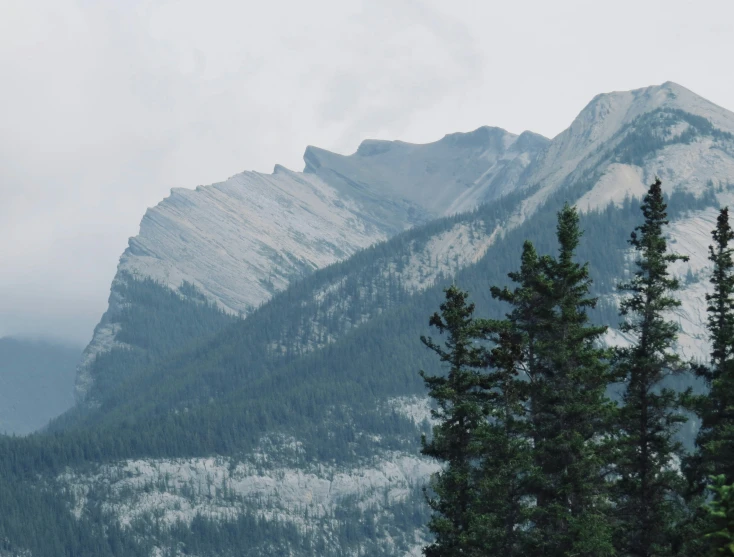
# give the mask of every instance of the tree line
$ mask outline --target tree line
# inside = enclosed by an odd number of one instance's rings
[[[467,293],[455,285],[445,289],[445,299],[428,323],[446,337],[443,344],[423,336],[421,340],[449,367],[447,375],[421,374],[435,404],[433,436],[423,440],[423,453],[445,463],[426,491],[432,515],[428,526],[435,540],[423,550],[427,557],[481,556],[606,557],[660,557],[734,554],[734,269],[732,232],[727,208],[721,209],[710,249],[712,292],[706,296],[712,352],[708,366],[685,362],[674,351],[679,326],[669,316],[681,304],[674,294],[681,286],[669,267],[687,257],[669,251],[666,239],[667,209],[660,181],[655,179],[641,205],[642,223],[631,233],[629,244],[636,256],[634,273],[616,288],[623,296],[619,308],[623,344],[606,348],[607,326],[593,324],[588,316],[598,301],[592,296],[589,264],[578,262],[577,251],[583,236],[576,210],[567,204],[557,214],[558,255],[539,255],[531,241],[523,244],[519,269],[509,274],[510,286],[491,288],[491,296],[510,308],[502,320],[476,317]],[[702,421],[693,453],[685,451],[677,436],[678,430],[692,412]],[[668,388],[670,376],[683,374],[701,376],[708,387],[706,394]]]

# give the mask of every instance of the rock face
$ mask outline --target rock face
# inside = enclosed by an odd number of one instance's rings
[[[449,135],[435,143],[417,146],[402,142],[366,141],[348,158],[309,146],[304,156],[307,168],[302,174],[277,166],[271,175],[245,171],[221,183],[189,189],[178,188],[143,217],[139,235],[130,239],[128,249],[123,253],[112,288],[109,307],[97,328],[79,366],[76,387],[77,400],[83,400],[94,380],[90,367],[96,357],[118,345],[116,317],[126,304],[115,287],[127,276],[152,278],[178,291],[184,281],[195,286],[201,294],[227,312],[245,315],[297,278],[349,256],[359,250],[433,218],[474,207],[481,201],[503,195],[548,140],[527,132],[519,137],[499,129],[484,127],[470,133]]]
[[[313,147],[307,148],[305,155],[306,173],[315,174],[334,184],[356,183],[386,197],[401,197],[422,207],[435,216],[452,214],[473,209],[480,203],[496,199],[513,190],[526,167],[548,144],[548,139],[529,131],[517,136],[500,129],[485,126],[469,133],[456,133],[447,135],[438,142],[424,145],[417,145],[396,141],[369,140],[362,143],[356,153],[350,156],[339,155]]]
[[[121,257],[109,304],[77,371],[76,399],[83,400],[95,378],[90,369],[95,357],[118,345],[116,316],[126,304],[115,288],[127,276],[154,278],[177,292],[184,281],[194,285],[205,298],[229,313],[245,315],[297,278],[349,256],[359,250],[433,218],[465,211],[525,188],[528,195],[512,219],[483,238],[474,236],[473,244],[486,246],[526,220],[551,196],[567,187],[585,185],[577,206],[585,212],[603,209],[610,202],[621,203],[626,196],[641,197],[655,176],[660,177],[668,194],[679,189],[699,195],[734,182],[734,114],[671,82],[632,91],[598,95],[581,112],[569,128],[550,141],[528,131],[518,136],[497,128],[483,127],[469,133],[449,134],[437,142],[419,145],[396,141],[366,140],[353,155],[343,156],[310,146],[305,150],[305,172],[293,172],[277,165],[272,175],[246,172],[214,185],[189,190],[178,188],[144,216],[138,234]],[[657,142],[653,157],[640,157],[642,147]],[[464,265],[482,254],[481,247],[462,260]],[[433,242],[450,252],[449,237]],[[448,265],[439,272],[456,271],[461,265]]]
[[[546,201],[550,195],[564,187],[588,181],[595,187],[580,203],[580,209],[604,208],[608,200],[622,201],[625,195],[642,196],[645,187],[658,175],[667,193],[681,189],[701,195],[712,181],[716,184],[732,179],[734,169],[730,138],[698,134],[698,127],[721,131],[724,135],[734,133],[734,114],[696,95],[682,86],[668,82],[661,85],[625,92],[617,92],[598,95],[584,108],[569,127],[553,139],[528,167],[520,180],[520,184],[536,190],[526,200],[519,220],[524,220]],[[635,153],[646,154],[652,151],[655,156],[639,158]]]

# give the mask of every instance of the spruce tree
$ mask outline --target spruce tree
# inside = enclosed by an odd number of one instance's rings
[[[708,555],[730,556],[734,556],[734,484],[727,484],[724,475],[719,475],[712,478],[712,484],[710,488],[714,493],[713,501],[707,506],[708,516],[708,522],[705,537],[710,543],[711,551]]]
[[[494,343],[488,359],[489,366],[485,374],[484,390],[487,394],[486,407],[487,419],[477,432],[477,440],[480,457],[477,470],[477,503],[471,526],[470,548],[466,555],[474,556],[501,555],[507,557],[518,557],[526,555],[527,535],[530,525],[530,508],[527,501],[527,479],[532,463],[532,446],[529,435],[529,422],[527,418],[527,382],[520,378],[524,355],[521,337],[507,327],[507,322],[485,322],[488,336]]]
[[[699,375],[704,377],[710,389],[708,395],[700,397],[698,407],[701,426],[696,440],[698,448],[697,461],[697,478],[699,485],[707,482],[709,477],[723,475],[726,483],[734,483],[734,263],[732,241],[734,233],[729,223],[728,208],[722,208],[718,217],[716,229],[712,231],[714,245],[709,246],[709,258],[713,264],[712,280],[713,292],[706,295],[708,315],[708,328],[712,346],[710,367],[699,367]]]
[[[591,556],[612,555],[611,533],[606,512],[605,449],[605,433],[609,432],[612,404],[604,392],[611,381],[606,351],[599,347],[600,338],[606,331],[606,327],[590,325],[587,309],[595,307],[597,300],[589,295],[591,283],[587,264],[575,262],[575,255],[582,233],[578,226],[578,215],[575,209],[566,205],[558,215],[557,235],[559,244],[558,258],[546,258],[542,261],[551,286],[549,293],[553,310],[540,351],[542,378],[533,394],[537,398],[536,439],[535,453],[538,464],[536,488],[539,496],[535,517],[537,528],[534,554],[564,556],[568,555]]]
[[[493,289],[494,296],[515,306],[508,318],[515,332],[523,338],[525,354],[523,359],[528,380],[529,433],[533,446],[533,467],[526,481],[528,493],[537,503],[530,513],[533,527],[528,536],[527,554],[554,556],[578,555],[591,556],[614,555],[607,513],[605,434],[609,432],[613,407],[604,393],[612,378],[606,360],[608,354],[597,345],[606,328],[589,325],[587,310],[595,306],[597,300],[589,295],[591,283],[587,265],[575,262],[575,253],[582,234],[578,226],[578,213],[567,204],[558,215],[557,235],[559,244],[559,257],[537,257],[531,243],[525,243],[520,272],[509,275],[519,285],[514,291]]]
[[[486,350],[476,342],[484,334],[473,318],[474,304],[467,303],[468,294],[454,286],[445,290],[446,298],[440,307],[441,313],[434,313],[428,323],[448,336],[443,347],[430,338],[421,337],[422,342],[439,356],[441,360],[449,365],[448,375],[444,376],[430,376],[421,371],[422,376],[437,407],[432,413],[438,424],[434,427],[431,441],[423,440],[422,454],[433,457],[444,464],[444,468],[432,477],[431,488],[433,493],[427,500],[434,513],[428,525],[436,540],[423,550],[427,557],[442,557],[465,556],[471,544],[471,527],[477,502],[475,463],[478,457],[476,433],[485,421],[483,379],[480,370],[486,363]]]
[[[620,554],[638,557],[661,557],[675,554],[675,528],[683,512],[681,499],[685,484],[676,468],[683,447],[673,438],[685,418],[680,412],[681,396],[661,384],[665,377],[682,369],[680,358],[672,352],[677,337],[678,325],[666,318],[665,313],[681,305],[672,295],[679,287],[679,283],[669,272],[669,264],[688,258],[669,252],[662,229],[668,222],[660,180],[655,179],[642,203],[644,223],[633,231],[629,242],[638,254],[637,269],[631,280],[618,286],[619,290],[630,294],[621,302],[620,311],[625,320],[620,329],[632,337],[632,345],[617,350],[617,367],[620,377],[625,383],[622,407],[619,411],[618,440],[615,462],[616,485],[615,500],[618,524],[616,544]]]

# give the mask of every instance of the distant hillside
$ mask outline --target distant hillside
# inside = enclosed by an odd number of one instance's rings
[[[40,340],[20,340],[12,338],[0,338],[0,431],[18,434],[27,434],[42,427],[50,420],[70,408],[74,402],[73,391],[75,370],[83,348]]]

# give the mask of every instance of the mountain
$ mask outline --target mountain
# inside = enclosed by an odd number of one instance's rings
[[[588,262],[600,304],[591,317],[610,326],[609,343],[626,342],[618,330],[616,282],[630,272],[629,232],[641,222],[640,196],[656,174],[663,179],[668,198],[672,247],[692,258],[674,268],[685,284],[676,316],[683,329],[677,349],[688,357],[707,358],[703,294],[708,288],[706,249],[717,208],[734,200],[734,115],[671,83],[639,90],[596,96],[566,131],[549,141],[526,132],[518,137],[489,128],[451,136],[425,146],[369,141],[349,158],[307,148],[304,174],[275,171],[328,189],[334,200],[350,199],[355,222],[379,222],[384,234],[322,266],[303,267],[252,307],[235,308],[212,286],[225,265],[242,270],[232,292],[246,292],[259,279],[247,265],[203,247],[182,256],[181,230],[190,245],[226,245],[229,253],[252,245],[221,225],[223,210],[201,191],[190,192],[176,223],[144,225],[124,255],[111,292],[111,305],[86,353],[85,401],[51,424],[49,433],[22,440],[0,439],[0,477],[18,478],[0,500],[0,528],[17,550],[52,556],[54,544],[72,548],[74,555],[418,555],[425,538],[426,511],[420,489],[437,464],[418,455],[420,434],[430,431],[430,410],[418,369],[439,373],[441,366],[419,341],[442,298],[442,289],[453,281],[469,290],[481,316],[501,316],[505,309],[490,297],[489,286],[507,284],[507,273],[517,268],[523,240],[531,239],[540,253],[553,253],[556,213],[566,200],[579,206],[584,234],[578,257]],[[137,242],[158,248],[149,260],[131,251]],[[11,519],[30,507],[38,510],[36,522]],[[295,259],[318,248],[314,243],[290,248]],[[169,198],[148,213],[172,211]],[[272,269],[289,268],[274,256]],[[191,271],[161,274],[165,267]],[[695,423],[682,432],[689,438]],[[147,272],[142,262],[156,263]]]
[[[711,103],[675,83],[668,82],[661,85],[630,91],[598,95],[583,109],[568,129],[559,134],[533,163],[524,178],[526,185],[542,184],[542,189],[527,203],[534,207],[550,193],[593,176],[595,185],[580,205],[586,208],[601,208],[610,200],[621,201],[625,195],[640,196],[643,187],[653,175],[659,175],[669,192],[679,187],[699,195],[704,192],[709,180],[726,180],[732,175],[731,156],[718,140],[734,130],[734,114]]]
[[[44,340],[27,340],[5,337],[0,339],[0,432],[23,435],[39,429],[71,407],[74,403],[73,390],[76,366],[82,353],[82,348]]]
[[[497,198],[507,191],[547,140],[530,132],[517,136],[497,128],[482,127],[473,132],[452,134],[432,144],[416,145],[402,142],[366,141],[349,158],[311,147],[305,151],[306,170],[301,174],[277,165],[271,176],[249,171],[232,177],[224,182],[191,190],[179,188],[143,216],[139,235],[130,239],[129,247],[123,254],[112,287],[109,306],[86,350],[78,372],[76,390],[79,400],[86,398],[94,380],[94,360],[99,354],[124,345],[118,338],[119,315],[126,302],[120,293],[127,277],[151,278],[178,292],[183,283],[194,286],[202,297],[228,313],[245,315],[296,279],[345,258],[366,247],[433,218],[476,207],[482,201]]]
[[[383,197],[402,197],[430,212],[434,216],[446,215],[473,209],[480,203],[494,200],[511,191],[529,163],[548,143],[547,139],[531,132],[524,132],[518,136],[501,129],[484,126],[472,132],[449,134],[437,142],[425,145],[416,145],[398,141],[367,140],[362,143],[354,155],[342,156],[312,147],[307,148],[304,158],[306,164],[305,173],[318,175],[328,182],[345,187],[354,184],[364,186]]]

